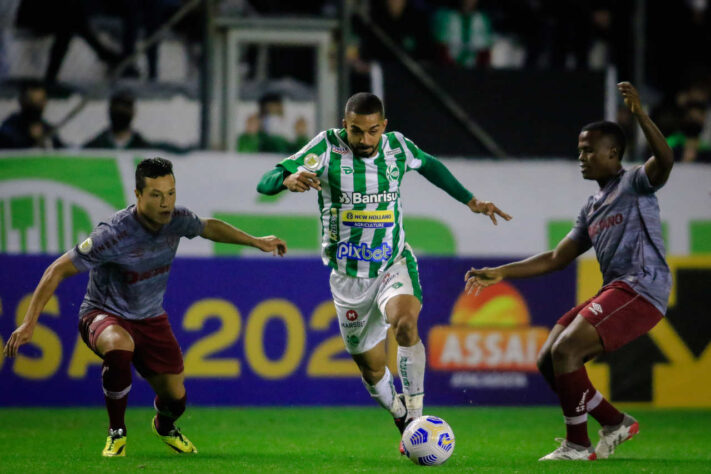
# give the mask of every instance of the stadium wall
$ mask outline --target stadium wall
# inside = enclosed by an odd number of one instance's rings
[[[191,401],[200,404],[283,405],[300,404],[369,404],[355,368],[343,349],[327,284],[328,271],[317,256],[319,234],[315,197],[306,193],[265,198],[254,191],[260,175],[280,159],[276,156],[243,156],[203,153],[174,158],[179,202],[202,215],[222,218],[253,234],[276,233],[289,241],[290,254],[283,260],[264,257],[252,251],[196,239],[182,241],[164,303],[184,351]],[[515,218],[496,227],[446,196],[414,172],[407,176],[402,192],[408,238],[419,257],[425,303],[420,328],[428,348],[427,399],[428,404],[551,404],[555,399],[535,370],[535,355],[557,317],[576,303],[589,297],[599,286],[601,276],[589,254],[576,265],[547,277],[500,284],[474,299],[461,294],[463,273],[471,266],[493,265],[549,248],[566,234],[586,197],[595,191],[595,184],[581,181],[575,162],[506,162],[449,160],[446,165],[479,197],[492,200]],[[658,406],[711,406],[711,382],[705,381],[711,367],[711,320],[704,296],[711,283],[711,212],[709,190],[711,168],[697,165],[676,166],[669,184],[659,193],[665,237],[675,280],[668,316],[646,337],[589,365],[593,381],[613,400],[651,403]],[[133,174],[136,161],[145,154],[83,152],[53,155],[0,154],[0,345],[7,339],[26,308],[33,289],[51,259],[83,239],[98,221],[133,202]],[[34,339],[17,359],[0,361],[0,405],[80,405],[101,403],[99,359],[82,344],[76,330],[77,312],[86,283],[85,274],[64,282],[43,313]],[[132,400],[150,401],[150,391],[146,383],[135,383]]]

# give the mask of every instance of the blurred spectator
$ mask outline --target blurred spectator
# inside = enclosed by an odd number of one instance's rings
[[[101,10],[105,13],[112,15],[118,15],[122,21],[121,36],[122,54],[124,58],[135,54],[137,41],[141,33],[144,40],[154,34],[167,19],[181,7],[181,0],[103,0]],[[159,42],[146,50],[146,55],[148,70],[148,80],[155,81],[158,77],[158,54]],[[133,63],[122,73],[122,77],[140,77],[140,71]]]
[[[618,69],[619,77],[630,77],[630,67],[632,52],[632,20],[635,0],[510,0],[496,5],[502,13],[502,19],[494,24],[498,31],[503,31],[520,38],[526,52],[524,67],[529,68],[541,68],[574,69],[601,68],[613,63]]]
[[[647,78],[650,83],[661,90],[670,91],[673,95],[687,83],[711,72],[711,56],[708,52],[711,48],[711,13],[708,0],[685,0],[676,2],[647,2],[647,31],[652,32],[666,31],[670,34],[647,34],[646,50],[654,53],[647,56]]]
[[[136,44],[140,30],[143,30],[144,39],[148,37],[160,27],[160,12],[163,0],[121,0],[117,2],[110,2],[120,9],[119,13],[122,18],[122,36],[121,40],[123,57],[132,56],[136,50]],[[149,81],[156,81],[158,72],[158,44],[146,49]],[[139,77],[140,73],[135,65],[130,65],[123,73],[123,77]]]
[[[588,54],[591,46],[592,28],[592,13],[590,2],[583,0],[552,0],[555,18],[553,30],[551,63],[552,67],[560,69],[588,69]]]
[[[115,66],[120,60],[120,55],[102,43],[91,28],[89,23],[84,0],[22,0],[17,15],[16,25],[20,28],[26,28],[38,36],[53,35],[54,39],[50,52],[49,60],[45,74],[45,82],[50,83],[55,83],[72,37],[76,34],[83,38],[101,60],[111,67]]]
[[[237,151],[251,153],[260,152],[283,153],[294,153],[304,146],[309,140],[307,125],[304,118],[299,118],[294,125],[294,130],[296,138],[294,142],[289,141],[285,136],[287,126],[285,122],[282,95],[271,93],[263,96],[259,101],[259,113],[248,118],[245,132],[238,137]]]
[[[465,68],[484,67],[490,65],[491,51],[493,43],[493,32],[490,19],[487,14],[478,9],[479,0],[459,0],[459,10],[447,8],[440,8],[435,12],[434,21],[434,35],[439,51],[439,56],[443,63],[454,64]]]
[[[137,131],[133,130],[131,125],[135,115],[135,97],[129,90],[120,90],[112,94],[109,105],[109,116],[110,126],[88,142],[82,147],[97,149],[141,149],[154,148],[154,146],[149,142]]]
[[[40,81],[28,81],[21,85],[19,95],[20,110],[7,118],[0,127],[0,148],[5,149],[36,148],[49,149],[65,147],[63,143],[57,136],[52,134],[52,126],[42,118],[47,101],[47,94],[46,89]]]
[[[419,9],[409,0],[372,0],[370,16],[373,22],[379,26],[394,42],[398,46],[416,60],[432,60],[434,55],[434,46],[429,32],[430,30],[427,17],[423,11]],[[389,50],[383,46],[381,42],[370,34],[363,35],[362,54],[364,60],[390,61],[394,59]]]
[[[677,131],[667,137],[668,144],[673,149],[676,161],[691,162],[711,162],[711,144],[701,136],[707,117],[709,96],[707,91],[702,87],[694,86],[678,94],[678,104],[681,110],[681,116]]]

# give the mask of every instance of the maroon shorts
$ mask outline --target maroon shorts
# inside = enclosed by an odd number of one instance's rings
[[[593,297],[570,310],[558,320],[558,324],[567,327],[574,319],[579,314],[596,328],[606,352],[612,352],[651,330],[663,317],[662,313],[653,305],[624,282],[618,281],[605,286]]]
[[[177,374],[182,373],[184,368],[181,349],[172,331],[167,314],[142,320],[129,320],[113,315],[101,310],[93,310],[80,318],[79,331],[83,340],[90,349],[99,355],[96,346],[96,341],[104,329],[115,324],[120,326],[130,334],[134,342],[133,364],[143,378],[159,374]]]

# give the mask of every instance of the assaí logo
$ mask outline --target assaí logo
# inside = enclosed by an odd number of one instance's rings
[[[91,160],[63,157],[2,157],[0,161],[0,217],[4,218],[0,225],[0,251],[10,253],[61,253],[86,239],[96,224],[124,206],[125,202],[117,167],[114,159],[95,158]]]
[[[365,261],[373,261],[378,262],[387,261],[392,255],[392,249],[387,243],[383,243],[380,247],[372,248],[365,243],[357,244],[342,242],[338,244],[337,253],[337,259],[347,258]]]
[[[548,329],[544,327],[531,327],[529,311],[524,298],[512,284],[502,282],[482,290],[477,297],[462,293],[454,305],[449,325],[434,326],[429,332],[428,341],[429,366],[436,370],[452,372],[451,387],[520,387],[528,384],[524,373],[537,371],[537,356],[548,335]]]

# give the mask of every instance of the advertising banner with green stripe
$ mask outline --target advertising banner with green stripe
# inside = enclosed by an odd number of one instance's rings
[[[492,225],[488,218],[474,214],[414,171],[408,172],[403,178],[401,193],[406,238],[417,255],[468,256],[520,256],[542,251],[552,247],[567,234],[587,197],[597,191],[597,183],[582,179],[576,162],[550,161],[520,161],[444,160],[445,164],[461,182],[479,198],[492,201],[515,218],[511,221]],[[134,202],[134,172],[137,161],[152,154],[75,152],[51,155],[34,152],[0,153],[0,253],[23,254],[59,254],[82,240],[97,223],[115,211]],[[258,194],[255,188],[262,174],[284,158],[278,155],[248,156],[202,152],[184,156],[167,157],[173,160],[177,184],[178,202],[204,217],[218,217],[252,234],[276,234],[288,240],[292,254],[318,256],[322,233],[317,192],[293,193],[286,191],[271,197]],[[669,255],[711,254],[711,167],[697,164],[676,164],[668,183],[658,194],[667,249]],[[179,256],[257,255],[248,249],[194,239],[181,244]]]

